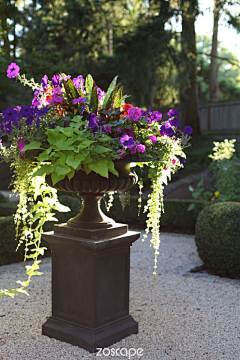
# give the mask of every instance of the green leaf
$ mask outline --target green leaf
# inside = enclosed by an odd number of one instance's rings
[[[107,108],[107,103],[108,105],[109,100],[115,89],[117,81],[118,76],[117,76],[112,80],[111,84],[110,84],[106,94],[104,98],[103,104],[102,108],[105,109]]]
[[[41,142],[39,141],[32,141],[32,142],[26,145],[22,150],[24,151],[37,149],[41,149]]]
[[[45,151],[40,154],[39,155],[37,159],[41,162],[43,162],[49,160],[50,157],[49,154]]]
[[[192,192],[194,192],[194,188],[190,185],[189,184],[188,190]]]
[[[90,96],[91,96],[93,85],[94,81],[93,83],[93,79],[91,75],[89,73],[86,78],[85,85],[87,94]]]
[[[88,164],[89,169],[90,169],[100,175],[104,177],[108,178],[108,159],[102,159],[97,162],[92,162]]]
[[[79,151],[86,148],[93,143],[95,143],[95,141],[90,140],[86,140],[82,142],[80,142],[82,143],[78,145],[78,151]]]
[[[75,170],[71,170],[71,172],[67,174],[68,179],[71,180],[75,174]]]
[[[193,204],[190,204],[187,210],[190,211],[192,211],[195,207],[195,203],[191,203]]]
[[[70,166],[75,169],[78,167],[85,158],[82,154],[78,154],[74,156],[73,154],[71,155],[69,155],[66,159],[66,164]]]
[[[51,177],[53,185],[54,185],[58,182],[64,179],[66,175],[59,175],[54,172],[54,173],[51,174]]]
[[[68,137],[72,137],[73,135],[73,128],[69,127],[65,127],[67,128],[61,128],[61,130],[60,131],[65,135]]]
[[[95,152],[100,154],[103,153],[111,151],[112,150],[108,148],[101,145],[97,145],[94,150],[95,150]]]
[[[44,165],[39,169],[32,175],[33,177],[45,175],[43,174],[50,174],[53,170],[53,166],[51,165]]]
[[[55,143],[55,147],[56,147],[61,150],[68,150],[70,146],[73,142],[73,139],[71,138],[67,139],[66,141],[66,139],[62,139],[56,142]]]
[[[50,144],[54,144],[58,141],[63,139],[65,140],[68,138],[63,134],[59,133],[56,129],[47,129],[48,141]]]
[[[98,98],[97,87],[95,84],[92,88],[91,98],[90,105],[90,109],[93,113],[97,114],[98,108]]]
[[[117,176],[119,176],[119,174],[115,168],[114,165],[113,161],[110,159],[108,161],[108,167],[110,172]]]
[[[63,166],[57,165],[54,169],[58,176],[59,175],[65,175],[71,171],[71,168],[68,166],[67,165]]]
[[[92,171],[89,167],[88,164],[85,163],[84,165],[84,169],[87,175]]]
[[[120,87],[119,90],[118,90],[114,100],[113,107],[114,108],[120,108],[122,104],[122,97],[123,91],[123,87]]]

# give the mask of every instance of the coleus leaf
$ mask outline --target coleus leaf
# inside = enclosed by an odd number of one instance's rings
[[[122,104],[122,97],[123,91],[123,87],[120,87],[118,90],[114,100],[113,107],[114,108],[120,108]]]
[[[96,114],[97,114],[98,108],[98,99],[97,86],[95,85],[93,85],[92,90],[90,104],[90,111]]]
[[[89,97],[91,97],[93,85],[94,83],[92,76],[89,73],[86,78],[85,84],[87,95],[88,93]],[[89,99],[90,101],[91,103],[91,99]]]
[[[104,99],[102,108],[104,109],[108,108],[107,109],[111,106],[111,104],[110,102],[110,106],[108,106],[110,101],[111,101],[112,97],[112,95],[115,91],[116,94],[116,88],[117,80],[118,76],[114,77],[114,78],[109,86],[109,87],[105,96]]]

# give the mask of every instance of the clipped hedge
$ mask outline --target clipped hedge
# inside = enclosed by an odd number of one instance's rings
[[[9,216],[13,215],[16,211],[17,207],[17,203],[11,202],[7,202],[7,201],[5,202],[0,202],[0,216],[6,217]]]
[[[14,251],[16,250],[17,243],[15,240],[15,226],[12,215],[7,217],[0,217],[0,265],[2,265],[9,264],[14,262],[23,261],[23,248],[19,248],[18,252]]]
[[[194,200],[166,199],[164,201],[165,213],[162,214],[161,223],[161,231],[178,232],[189,233],[194,234],[197,217],[201,210],[206,206],[206,202]],[[120,222],[127,223],[135,227],[144,228],[147,217],[145,213],[144,215],[141,210],[140,216],[137,216],[138,212],[138,196],[130,196],[130,207],[128,204],[122,212],[121,204],[117,196],[115,199],[114,204],[109,213],[109,214],[115,221]],[[195,203],[195,207],[192,211],[188,211],[188,206],[193,203]],[[142,206],[142,210],[145,204],[146,206],[147,199],[143,199]]]
[[[240,278],[240,203],[232,202],[222,202],[206,207],[199,215],[197,221],[195,239],[199,254],[205,266],[220,276],[225,276],[235,278]]]

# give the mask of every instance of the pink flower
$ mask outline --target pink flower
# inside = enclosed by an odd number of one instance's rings
[[[142,153],[145,152],[145,145],[139,144],[136,145],[138,151]]]
[[[165,167],[164,170],[167,170],[168,168],[169,167]]]
[[[177,161],[177,159],[175,158],[173,159],[172,160],[172,164],[175,165]]]
[[[24,154],[25,152],[23,149],[26,145],[27,144],[21,141],[18,141],[18,146],[20,153]]]
[[[152,142],[153,143],[157,142],[157,137],[155,136],[149,136],[149,138]]]

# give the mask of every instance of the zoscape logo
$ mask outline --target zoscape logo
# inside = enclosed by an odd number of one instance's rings
[[[143,349],[141,348],[136,349],[134,348],[126,349],[128,348],[97,348],[97,352],[96,356],[102,357],[103,356],[118,356],[125,357],[130,360],[133,356],[143,356]]]

